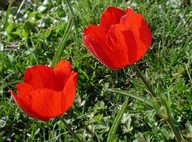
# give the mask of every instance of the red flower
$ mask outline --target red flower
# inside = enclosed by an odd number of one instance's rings
[[[10,90],[9,91],[12,95],[14,99],[21,109],[27,114],[31,117],[38,120],[48,121],[51,118],[61,115],[63,115],[65,111],[66,111],[72,106],[75,95],[76,90],[77,78],[77,73],[76,73],[71,70],[71,66],[69,61],[65,61],[63,60],[56,64],[56,65],[53,69],[49,67],[42,65],[35,65],[32,67],[27,69],[24,74],[23,83],[17,84],[16,87],[18,92],[18,96],[15,94]]]
[[[101,17],[100,22],[100,26],[95,25],[91,24],[86,28],[84,28],[84,32],[83,41],[88,50],[101,62],[105,65],[112,69],[119,69],[125,67],[129,64],[130,65],[142,58],[151,44],[151,40],[152,40],[150,31],[148,26],[146,22],[140,14],[133,11],[128,7],[125,12],[123,10],[113,7],[108,7],[104,12]]]

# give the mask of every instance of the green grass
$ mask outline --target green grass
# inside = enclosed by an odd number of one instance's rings
[[[73,26],[60,58],[71,62],[73,70],[78,72],[78,81],[76,97],[73,106],[63,116],[76,133],[85,141],[106,141],[110,130],[118,112],[126,97],[107,91],[106,88],[120,88],[133,94],[137,94],[144,97],[148,97],[146,89],[143,83],[137,76],[133,69],[129,66],[120,70],[111,70],[104,66],[93,57],[85,47],[82,41],[83,32],[83,28],[91,24],[98,24],[102,12],[109,6],[115,6],[124,10],[127,6],[132,8],[136,12],[140,13],[148,23],[152,34],[152,44],[144,58],[137,62],[137,65],[145,76],[156,93],[163,96],[170,101],[171,109],[172,114],[178,123],[178,127],[186,141],[192,141],[192,39],[192,8],[191,4],[183,4],[182,1],[174,0],[178,5],[170,3],[164,0],[156,0],[144,1],[136,0],[132,1],[102,0],[70,0],[71,5],[75,18],[76,25]],[[45,3],[39,2],[25,3],[16,19],[14,19],[18,7],[11,7],[8,22],[4,28],[3,26],[6,21],[6,11],[0,11],[1,24],[0,29],[0,72],[1,76],[0,93],[0,141],[75,141],[58,118],[52,119],[48,122],[37,121],[27,116],[17,105],[11,97],[8,91],[10,89],[16,92],[15,85],[21,82],[26,68],[36,64],[41,64],[51,66],[52,60],[70,19],[73,16],[67,2],[49,0],[52,2]],[[116,142],[124,141],[135,142],[144,140],[149,141],[174,141],[173,134],[168,125],[155,115],[155,111],[147,108],[145,104],[137,100],[130,98],[125,112],[116,133]]]

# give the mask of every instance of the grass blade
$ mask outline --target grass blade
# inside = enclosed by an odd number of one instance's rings
[[[11,8],[14,1],[15,0],[11,0],[9,4],[8,9],[6,13],[5,21],[4,22],[4,26],[3,26],[5,30],[8,24],[8,19]]]
[[[78,38],[79,36],[77,22],[75,16],[75,15],[72,8],[70,3],[69,0],[66,0],[66,1],[68,5],[72,15],[74,19],[75,32],[76,40],[76,46],[79,47],[79,42]]]
[[[23,6],[26,0],[23,0],[18,9],[16,14],[15,19],[16,19],[21,10],[21,9]]]
[[[58,48],[56,51],[56,52],[53,59],[51,67],[53,68],[57,63],[59,61],[60,57],[65,45],[67,40],[69,36],[69,32],[70,33],[74,18],[71,18],[69,21],[69,22],[63,36]]]
[[[120,90],[116,88],[117,89],[107,89],[108,91],[116,93],[130,97],[141,101],[145,103],[151,107],[153,107],[153,105],[150,100],[146,99],[145,97],[139,96],[135,94],[130,94],[129,92],[122,90]]]
[[[130,98],[127,98],[123,104],[117,115],[113,124],[109,133],[108,137],[107,142],[113,142],[115,137],[116,131],[120,123],[122,117],[126,109],[128,103],[128,99]]]

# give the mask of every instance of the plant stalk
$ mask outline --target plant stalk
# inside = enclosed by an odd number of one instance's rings
[[[177,131],[175,126],[174,125],[173,121],[171,120],[171,116],[168,120],[166,120],[169,125],[169,126],[172,130],[174,132],[175,138],[177,142],[181,142],[181,137],[178,131]]]
[[[134,64],[132,64],[133,69],[134,68],[138,75],[146,86],[150,92],[152,96],[156,98],[157,96],[154,92],[151,87],[147,82],[141,73],[138,67]]]
[[[138,75],[142,80],[143,82],[146,86],[150,92],[151,93],[150,97],[152,98],[152,95],[155,99],[157,96],[152,89],[143,76],[140,71],[138,67],[134,64],[132,64],[133,68],[134,68]],[[177,131],[175,126],[174,125],[173,121],[172,120],[170,116],[167,120],[163,119],[169,124],[169,126],[172,130],[175,136],[175,138],[177,142],[181,142],[181,136],[178,131]]]
[[[80,142],[82,142],[80,139],[71,128],[61,116],[58,116],[58,117],[63,123],[70,133]]]

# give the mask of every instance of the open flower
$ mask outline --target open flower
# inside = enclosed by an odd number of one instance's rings
[[[70,62],[68,61],[61,60],[53,69],[47,66],[41,65],[35,65],[32,67],[27,69],[24,74],[23,83],[17,84],[16,86],[18,94],[18,96],[10,90],[9,91],[12,95],[14,99],[21,109],[27,114],[31,117],[38,120],[48,121],[51,118],[61,115],[63,115],[65,111],[66,111],[72,106],[75,95],[76,90],[77,78],[77,73],[73,72],[71,68]]]
[[[148,26],[146,22],[143,18],[139,13],[135,13],[131,8],[127,8],[125,12],[123,10],[113,7],[108,7],[104,12],[101,17],[99,26],[91,24],[86,28],[84,28],[84,32],[83,41],[88,50],[102,63],[112,69],[120,69],[127,66],[128,64],[130,65],[142,58],[151,44],[151,40],[152,40],[150,31]]]

